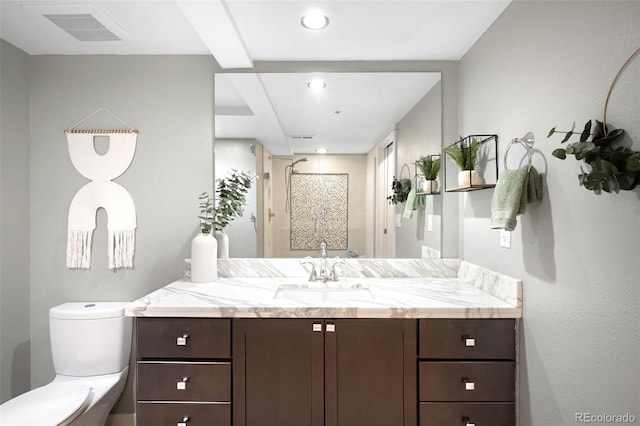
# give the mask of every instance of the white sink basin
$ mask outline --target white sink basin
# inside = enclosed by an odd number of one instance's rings
[[[374,297],[369,286],[359,283],[353,283],[331,282],[324,283],[318,282],[311,282],[302,284],[281,284],[277,289],[273,297],[278,298],[282,297],[293,298],[307,297],[310,298],[322,297],[323,300],[331,299],[340,300],[360,298],[371,301]]]

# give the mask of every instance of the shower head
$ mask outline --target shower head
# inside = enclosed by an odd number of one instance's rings
[[[298,163],[301,162],[305,162],[309,160],[305,157],[304,157],[302,158],[301,158],[293,162],[292,162],[291,166],[293,166]]]

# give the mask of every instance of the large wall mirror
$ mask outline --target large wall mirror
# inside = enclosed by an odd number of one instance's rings
[[[415,161],[422,156],[440,154],[442,144],[441,77],[439,72],[361,72],[275,73],[223,73],[215,75],[215,176],[220,179],[234,169],[255,172],[259,178],[250,193],[244,215],[225,229],[230,241],[230,258],[318,256],[321,241],[326,242],[330,256],[351,257],[399,257],[403,258],[440,257],[442,238],[441,228],[442,194],[424,195],[416,210],[406,209],[406,203],[393,205],[388,202],[393,178],[410,180],[416,186]]]

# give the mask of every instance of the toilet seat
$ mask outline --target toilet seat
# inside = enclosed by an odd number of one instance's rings
[[[87,386],[62,382],[53,382],[45,386],[37,388],[10,400],[0,406],[0,421],[2,425],[21,426],[53,426],[66,425],[84,411],[91,402],[91,388]]]

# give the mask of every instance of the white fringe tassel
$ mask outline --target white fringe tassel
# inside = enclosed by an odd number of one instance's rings
[[[133,261],[135,245],[135,229],[122,229],[114,230],[108,229],[108,253],[109,269],[133,268]]]
[[[67,268],[78,269],[89,269],[91,262],[91,249],[93,229],[69,229],[68,232],[67,243],[66,262]]]

